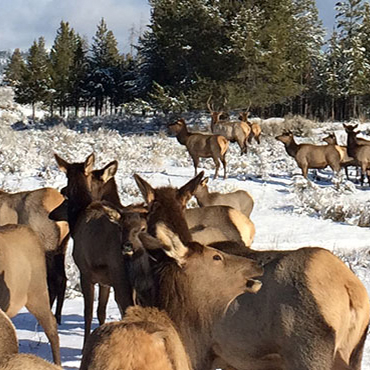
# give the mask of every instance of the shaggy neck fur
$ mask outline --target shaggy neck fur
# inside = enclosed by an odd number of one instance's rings
[[[294,158],[296,155],[300,146],[296,143],[294,137],[292,137],[290,142],[288,143],[284,143],[286,150],[289,155]]]

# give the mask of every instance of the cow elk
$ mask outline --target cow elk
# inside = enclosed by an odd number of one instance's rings
[[[64,266],[65,255],[69,237],[68,222],[54,222],[48,218],[48,213],[63,202],[64,198],[56,189],[50,188],[37,189],[37,190],[14,193],[8,193],[0,190],[0,226],[8,224],[25,224],[30,225],[33,230],[38,233],[46,251],[47,270],[47,274],[50,302],[51,307],[57,298],[57,303],[55,316],[59,325],[61,322],[61,315],[66,286],[66,278]]]
[[[191,370],[191,364],[182,342],[172,321],[165,312],[154,308],[145,308],[138,306],[128,307],[125,316],[118,322],[113,322],[105,324],[94,330],[87,341],[82,360],[80,370],[114,370],[118,369],[123,370]]]
[[[2,276],[0,286],[0,307],[8,317],[14,317],[24,305],[32,315],[33,314],[43,328],[50,342],[54,361],[57,365],[61,365],[59,346],[59,340],[56,321],[50,309],[46,274],[45,247],[38,234],[34,231],[29,226],[8,224],[0,227],[0,273]]]
[[[322,169],[328,166],[330,166],[333,171],[338,174],[340,170],[340,155],[334,146],[326,145],[319,146],[311,144],[297,144],[292,133],[289,131],[278,136],[275,138],[283,143],[288,154],[295,159],[302,172],[302,174],[306,179],[308,174],[308,169]]]
[[[139,215],[135,213],[124,213],[108,202],[93,201],[91,193],[92,169],[94,162],[94,155],[92,154],[82,163],[68,163],[57,155],[55,157],[60,169],[67,174],[68,182],[67,186],[63,191],[68,198],[67,207],[67,215],[72,237],[74,241],[73,258],[80,271],[81,288],[84,298],[84,308],[85,328],[84,345],[89,335],[91,327],[94,292],[94,284],[99,283],[99,300],[107,302],[110,285],[114,288],[115,298],[122,315],[128,306],[133,304],[132,291],[125,266],[125,259],[121,252],[125,242],[140,243],[138,235],[144,229],[143,222]],[[112,162],[111,166],[106,167],[101,177],[106,184],[115,174],[117,162]],[[99,323],[103,324],[105,320],[105,305],[103,304],[98,312]],[[58,218],[58,208],[52,212],[51,217]]]
[[[245,216],[250,217],[254,205],[254,201],[252,197],[248,192],[243,190],[239,190],[232,192],[223,194],[218,192],[209,192],[208,183],[209,178],[206,178],[201,181],[194,194],[199,206],[203,207],[215,205],[224,205],[229,206],[243,213]]]
[[[347,146],[348,154],[356,160],[359,165],[361,169],[361,178],[360,182],[362,187],[364,182],[365,172],[367,175],[368,183],[370,187],[370,174],[368,170],[370,170],[370,145],[361,145],[357,138],[358,131],[354,131],[358,128],[358,125],[347,125],[343,124],[344,127],[347,134]]]
[[[156,252],[153,270],[155,285],[158,289],[155,306],[166,311],[174,323],[191,361],[194,370],[210,369],[214,359],[212,345],[212,330],[215,324],[220,322],[228,309],[234,302],[236,298],[244,293],[256,293],[261,287],[260,282],[253,279],[263,274],[263,269],[252,260],[245,258],[230,255],[192,241],[183,213],[184,204],[189,200],[202,177],[200,174],[179,189],[168,187],[154,188],[139,176],[135,174],[135,179],[149,207],[148,220],[148,230],[150,234],[160,241],[160,247],[144,243],[149,253]],[[146,276],[140,276],[139,286],[145,280]],[[159,247],[157,251],[151,250]],[[139,258],[136,263],[141,263]]]
[[[249,109],[246,111],[240,112],[239,116],[239,120],[248,124],[251,130],[250,134],[248,138],[248,142],[251,143],[253,138],[254,138],[257,143],[260,144],[261,128],[261,126],[256,122],[252,122],[248,120],[249,113]]]
[[[218,250],[253,259],[265,268],[261,278],[262,288],[256,295],[244,294],[237,298],[221,320],[208,316],[207,330],[200,324],[197,335],[204,336],[211,344],[218,363],[226,364],[226,369],[247,370],[307,370],[360,369],[363,350],[369,324],[370,306],[366,288],[354,274],[341,260],[326,249],[309,247],[291,251],[253,251],[232,242],[221,242],[210,246]],[[178,256],[187,256],[188,250],[183,248],[190,236],[189,230],[184,227],[184,220],[181,205],[194,191],[200,180],[196,178],[180,189],[159,188],[154,190],[146,183],[139,180],[140,188],[150,208],[148,226],[163,243],[177,248]],[[160,275],[165,272],[159,259],[160,266],[155,266],[154,271],[158,289],[156,306],[165,309],[178,328],[180,336],[189,332],[188,316],[195,317],[200,310],[196,305],[203,306],[202,313],[209,312],[209,304],[218,300],[224,290],[224,279],[217,284],[213,280],[208,281],[217,289],[203,285],[193,269],[187,271],[190,283],[195,281],[200,284],[188,291],[189,285],[185,284],[186,291],[182,293],[180,302],[172,298],[178,294],[178,286],[173,277]],[[184,335],[185,347],[193,361],[198,351],[206,348],[202,339],[188,341],[188,336]],[[209,271],[204,266],[198,267],[197,271]],[[173,229],[178,239],[168,231]],[[213,272],[223,279],[227,278],[223,275]],[[192,365],[197,369],[197,361]],[[178,267],[183,261],[180,257]],[[210,367],[203,366],[198,368],[205,369]],[[169,201],[171,192],[173,200]],[[237,247],[233,252],[233,245]]]
[[[182,118],[168,125],[169,130],[176,135],[177,139],[180,144],[185,145],[193,161],[196,176],[197,172],[197,168],[199,163],[199,158],[212,158],[215,164],[216,169],[214,178],[217,178],[221,160],[224,170],[224,179],[226,179],[226,161],[225,157],[229,144],[228,140],[223,135],[217,135],[197,133],[190,133],[187,129],[186,122]]]
[[[8,316],[0,309],[0,370],[62,370],[62,368],[52,364],[35,355],[18,353],[18,342],[15,328]]]

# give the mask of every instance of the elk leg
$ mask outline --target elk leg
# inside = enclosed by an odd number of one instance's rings
[[[33,293],[28,295],[27,300],[26,308],[35,316],[39,323],[42,327],[51,345],[54,363],[58,365],[61,365],[60,349],[59,340],[57,329],[57,325],[56,320],[51,311],[49,307],[49,299],[46,286],[45,287],[45,293],[41,294],[41,295]]]
[[[122,267],[122,264],[116,268],[116,273],[111,274],[117,278],[114,278],[115,284],[113,284],[114,291],[115,295],[115,299],[117,303],[120,310],[122,316],[123,316],[128,306],[133,305],[133,295],[131,286],[129,280],[125,271]]]
[[[260,144],[260,136],[256,136],[255,139],[258,144]]]
[[[193,157],[192,158],[195,170],[195,177],[197,174],[197,169],[199,162],[199,158]]]
[[[228,178],[227,177],[226,170],[226,162],[225,155],[224,155],[222,156],[221,157],[221,161],[223,165],[224,171],[224,179]]]
[[[110,286],[104,286],[99,284],[99,293],[98,306],[97,313],[99,324],[100,325],[104,324],[106,317],[106,309],[109,297],[110,290]]]
[[[55,256],[56,272],[58,274],[58,278],[57,279],[58,283],[57,304],[55,314],[56,319],[58,324],[60,325],[61,323],[61,317],[62,309],[64,301],[66,288],[67,278],[65,272],[65,254],[59,254]]]
[[[83,294],[84,300],[84,319],[85,323],[84,334],[84,347],[91,330],[91,326],[93,309],[94,290],[94,286],[88,278],[81,273],[81,277],[80,279],[81,285],[81,289]]]
[[[220,165],[220,163],[218,157],[212,157],[215,164],[215,169],[216,167],[214,178],[215,180],[218,176],[218,173]]]

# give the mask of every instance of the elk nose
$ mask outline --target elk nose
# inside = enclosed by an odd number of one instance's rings
[[[123,244],[122,249],[123,256],[124,255],[132,255],[134,251],[134,247],[132,243],[133,242],[128,241],[127,242]]]

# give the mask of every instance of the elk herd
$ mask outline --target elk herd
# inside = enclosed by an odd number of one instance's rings
[[[350,269],[336,256],[324,248],[306,247],[289,251],[260,251],[251,249],[256,228],[250,218],[255,202],[248,192],[241,190],[224,194],[210,191],[203,171],[197,174],[199,158],[212,158],[216,166],[215,178],[222,162],[226,178],[225,154],[230,142],[237,142],[242,153],[246,153],[247,145],[254,138],[259,144],[261,131],[258,125],[249,124],[247,112],[241,115],[241,122],[220,122],[221,112],[214,111],[208,103],[212,116],[212,134],[190,133],[181,118],[168,127],[186,147],[194,163],[195,176],[179,188],[169,186],[155,187],[136,173],[134,179],[144,202],[125,206],[121,203],[115,178],[118,162],[114,160],[101,169],[94,169],[95,157],[92,153],[82,162],[69,162],[55,154],[58,167],[66,175],[67,185],[59,192],[52,188],[16,193],[0,192],[0,316],[0,370],[35,369],[58,369],[61,363],[57,325],[62,319],[62,308],[66,284],[64,261],[69,236],[73,241],[73,258],[80,272],[80,282],[84,303],[84,334],[81,369],[112,370],[360,370],[370,315],[369,298],[365,287]],[[359,166],[363,177],[370,163],[370,147],[356,139],[356,126],[345,126],[348,136],[348,148],[338,146],[334,135],[329,135],[325,140],[329,145],[297,144],[291,132],[286,132],[276,138],[284,144],[289,155],[295,158],[305,177],[309,168],[323,168],[328,165],[336,172],[349,165]],[[9,318],[14,317],[24,305],[36,317],[49,339],[55,365],[32,355],[19,354],[16,331]],[[105,323],[107,303],[111,288],[122,317],[121,321]],[[99,289],[97,315],[100,326],[91,333],[95,284]],[[200,207],[187,208],[188,202],[194,195]],[[50,308],[56,298],[57,306],[55,318]]]

